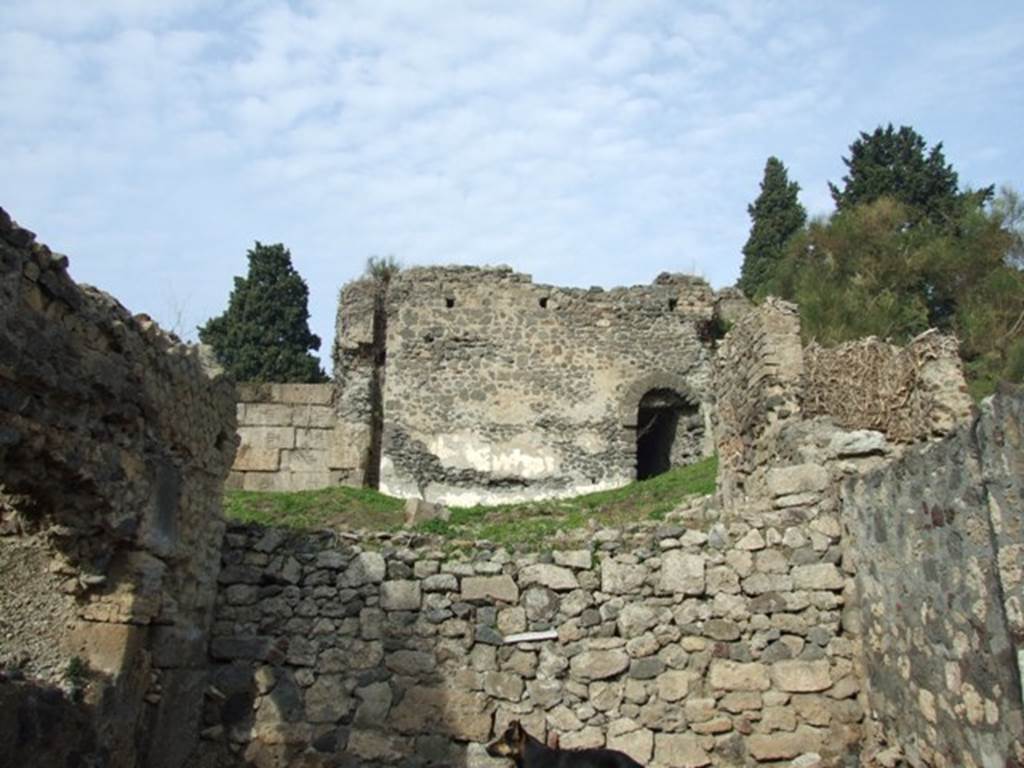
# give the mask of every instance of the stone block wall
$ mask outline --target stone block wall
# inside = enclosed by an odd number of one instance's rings
[[[205,634],[213,601],[224,525],[221,515],[222,486],[235,452],[234,390],[229,381],[205,372],[197,351],[164,332],[146,315],[133,315],[108,294],[70,279],[67,258],[51,252],[0,208],[0,497],[0,528],[10,536],[0,538],[0,563],[18,563],[18,579],[41,590],[59,589],[73,600],[73,619],[61,609],[53,617],[52,635],[65,641],[60,654],[81,657],[98,677],[89,702],[95,713],[97,749],[109,755],[109,766],[171,765],[193,733],[199,712],[205,663]],[[36,625],[19,622],[4,644],[30,653],[37,646]],[[46,555],[45,574],[32,571]],[[33,555],[23,559],[17,553],[26,547]]]
[[[792,464],[871,456],[891,456],[910,444],[946,435],[969,418],[972,410],[955,338],[928,331],[901,348],[870,337],[830,348],[801,344],[797,306],[771,298],[740,315],[717,349],[715,364],[715,440],[720,459],[719,496],[727,507],[773,496],[767,472]],[[864,464],[858,461],[851,471],[860,472]],[[847,468],[836,465],[837,477]]]
[[[871,711],[887,743],[900,746],[912,767],[1007,766],[1024,764],[1024,706],[1021,674],[1024,669],[1024,584],[1022,577],[1024,530],[1024,396],[997,396],[983,405],[979,416],[942,441],[908,453],[894,463],[846,484],[843,489],[843,515],[863,610],[864,661],[869,677],[868,691]]]
[[[274,384],[246,383],[238,385],[237,421],[240,445],[228,482],[228,488],[261,491],[292,491],[316,489],[338,484],[361,485],[368,447],[340,425],[334,407],[333,384]]]
[[[450,553],[420,535],[400,534],[364,538],[331,532],[297,533],[254,526],[234,526],[228,530],[211,648],[215,696],[206,712],[203,750],[249,761],[254,765],[499,766],[505,762],[487,758],[481,746],[516,718],[538,739],[557,732],[563,747],[611,746],[650,766],[776,765],[809,753],[821,755],[824,765],[843,765],[855,755],[862,717],[854,640],[847,632],[851,579],[841,555],[839,521],[827,505],[807,504],[784,524],[721,522],[699,531],[673,523],[591,531],[578,547],[543,554],[516,553],[482,544],[471,550]],[[554,639],[504,642],[518,632],[553,630]]]
[[[748,497],[764,496],[765,469],[777,460],[779,435],[787,424],[799,419],[804,365],[797,306],[770,297],[761,305],[740,314],[718,348],[715,363],[715,438],[719,457],[721,498],[728,507]]]
[[[606,291],[566,289],[536,284],[509,269],[452,268],[412,269],[400,272],[374,300],[376,323],[367,319],[374,284],[362,281],[342,291],[335,369],[339,401],[353,407],[355,421],[372,426],[374,414],[380,419],[380,488],[391,494],[456,504],[506,501],[574,494],[622,485],[636,478],[638,406],[645,393],[667,389],[679,395],[699,417],[677,432],[678,456],[692,458],[709,453],[710,358],[705,334],[713,313],[714,297],[707,283],[694,277],[663,275],[651,286]]]

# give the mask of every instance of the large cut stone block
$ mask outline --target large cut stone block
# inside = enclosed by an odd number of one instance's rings
[[[287,405],[274,403],[248,403],[245,409],[245,426],[292,426],[292,407]]]
[[[242,444],[238,450],[233,467],[234,471],[277,471],[280,464],[280,450],[276,448],[262,448],[246,444]]]
[[[255,448],[294,448],[295,442],[295,429],[289,426],[254,426],[248,427],[242,426],[237,429],[242,446],[251,446]]]
[[[272,397],[276,402],[292,404],[305,404],[328,405],[332,402],[333,390],[333,384],[329,383],[321,384],[310,384],[289,383],[285,384],[272,384]]]

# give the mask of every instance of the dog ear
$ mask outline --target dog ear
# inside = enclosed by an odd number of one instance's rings
[[[524,750],[526,745],[526,730],[518,720],[514,720],[509,724],[509,728],[512,729],[512,738],[514,738],[519,747],[520,751]]]

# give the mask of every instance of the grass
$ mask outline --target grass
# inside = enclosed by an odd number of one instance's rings
[[[583,528],[592,520],[604,526],[616,526],[643,520],[659,520],[687,499],[714,493],[717,473],[717,459],[712,457],[695,464],[679,468],[650,479],[631,483],[621,488],[565,499],[493,506],[452,507],[449,521],[435,520],[420,524],[419,530],[452,539],[487,540],[497,543],[536,547],[560,533]],[[298,528],[335,528],[389,530],[399,528],[403,522],[403,501],[368,489],[333,487],[323,490],[287,493],[228,491],[225,500],[225,513],[231,519]]]
[[[225,493],[225,515],[232,520],[304,529],[321,528],[363,528],[387,530],[399,527],[404,521],[404,502],[371,489],[334,486],[311,491],[281,492],[229,491]]]

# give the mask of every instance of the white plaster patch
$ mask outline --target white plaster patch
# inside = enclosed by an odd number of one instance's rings
[[[608,447],[607,442],[600,434],[592,431],[582,431],[578,433],[573,442],[574,446],[585,452],[593,454],[600,453]]]
[[[560,469],[560,457],[537,436],[523,435],[508,441],[493,443],[483,442],[472,430],[439,434],[428,440],[427,447],[445,466],[474,470],[497,476],[510,476],[532,479],[550,477]]]
[[[426,489],[425,496],[427,501],[453,506],[493,505],[575,497],[581,494],[614,489],[632,482],[632,478],[623,478],[617,481],[604,481],[599,483],[574,485],[558,489],[534,489],[524,488],[495,491],[480,489],[472,489],[435,483],[430,484]],[[382,492],[392,493],[385,489],[382,481]]]

